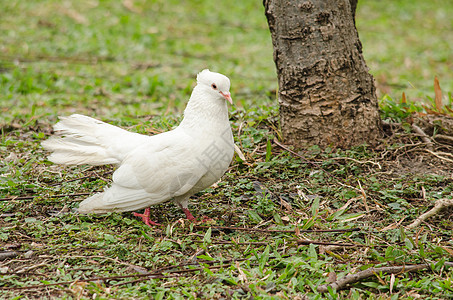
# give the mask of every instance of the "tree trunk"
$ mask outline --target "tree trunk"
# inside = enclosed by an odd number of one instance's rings
[[[355,8],[358,0],[310,0],[306,1],[288,0],[264,0],[265,11],[273,42],[275,62],[278,76],[280,113],[282,132],[285,142],[300,147],[308,145],[332,146],[345,148],[366,143],[374,145],[381,133],[381,125],[373,77],[369,73],[362,54],[362,48],[354,22]]]

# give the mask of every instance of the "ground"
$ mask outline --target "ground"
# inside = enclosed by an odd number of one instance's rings
[[[412,229],[410,224],[433,207],[439,199],[452,199],[452,145],[447,137],[453,135],[450,128],[453,81],[451,73],[453,59],[451,21],[453,5],[444,1],[359,1],[357,24],[370,72],[375,76],[383,122],[383,138],[375,149],[364,145],[351,149],[325,148],[294,149],[280,140],[276,94],[277,88],[270,37],[261,3],[257,1],[218,2],[206,1],[91,1],[67,2],[43,0],[39,1],[9,1],[3,4],[0,16],[0,126],[0,290],[3,298],[124,299],[197,299],[318,299],[322,298],[383,299],[444,299],[453,297],[451,280],[453,209],[447,207]],[[74,211],[80,201],[109,184],[114,166],[61,167],[48,162],[40,143],[49,136],[58,116],[77,112],[95,117],[135,132],[153,134],[171,129],[178,124],[197,72],[208,67],[231,77],[234,105],[230,109],[235,142],[245,155],[245,160],[235,156],[227,173],[216,185],[192,197],[190,208],[196,217],[207,216],[213,219],[209,224],[193,224],[186,221],[181,210],[171,202],[154,207],[151,216],[164,226],[150,229],[130,213],[99,215],[78,215]],[[351,284],[341,291],[318,292],[318,287],[343,276],[373,267],[404,266],[414,264],[429,264],[417,272],[379,273]],[[436,75],[443,93],[441,105],[436,104],[434,81]],[[424,139],[416,130],[414,124],[428,136]],[[337,232],[322,232],[318,230],[341,230]]]

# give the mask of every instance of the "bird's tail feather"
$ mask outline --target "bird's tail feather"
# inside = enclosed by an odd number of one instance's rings
[[[53,152],[49,155],[48,159],[54,163],[72,165],[88,164],[93,165],[116,164],[120,163],[124,155],[140,143],[146,136],[141,135],[129,132],[120,128],[83,115],[74,114],[68,117],[60,117],[60,121],[53,127],[56,135],[41,143],[46,150]]]

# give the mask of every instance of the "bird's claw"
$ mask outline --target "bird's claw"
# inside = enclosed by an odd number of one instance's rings
[[[162,225],[158,223],[151,220],[150,217],[150,208],[147,208],[143,214],[141,214],[134,212],[133,215],[137,217],[140,217],[145,224],[151,228],[153,228],[153,226],[162,226]]]

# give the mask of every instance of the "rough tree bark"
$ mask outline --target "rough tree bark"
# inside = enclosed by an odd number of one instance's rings
[[[301,147],[314,144],[322,146],[332,145],[345,148],[366,143],[373,145],[381,134],[381,125],[373,77],[369,74],[362,52],[362,48],[355,25],[354,17],[357,0],[310,0],[306,1],[288,0],[264,0],[265,11],[272,38],[274,50],[274,59],[278,73],[280,114],[282,132],[285,142]]]

